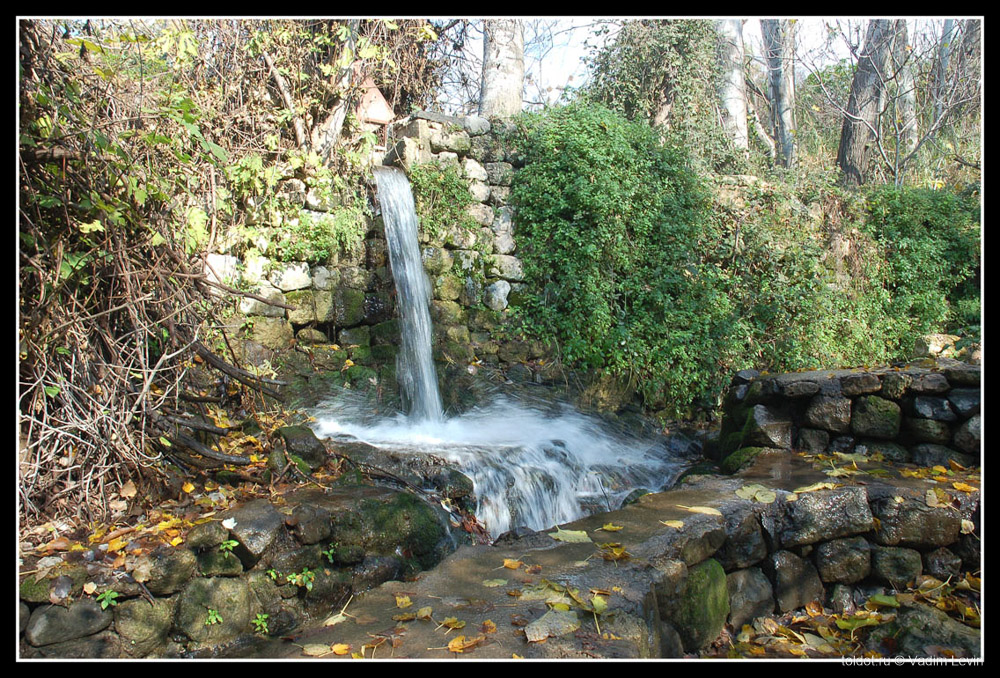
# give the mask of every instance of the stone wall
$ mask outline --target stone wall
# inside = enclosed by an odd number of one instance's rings
[[[818,454],[859,454],[870,457],[877,455],[891,462],[911,462],[923,466],[948,465],[949,459],[967,468],[979,464],[981,433],[980,396],[980,367],[948,359],[922,361],[905,366],[870,369],[835,370],[769,375],[746,369],[736,374],[726,400],[718,451],[724,469],[732,471],[763,449],[800,450]]]

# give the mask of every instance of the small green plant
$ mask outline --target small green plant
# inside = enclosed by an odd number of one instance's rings
[[[258,613],[255,619],[251,621],[256,633],[263,635],[267,635],[269,632],[267,619],[269,618],[269,614]]]
[[[287,576],[289,582],[299,587],[303,587],[308,591],[312,590],[315,577],[315,573],[309,570],[309,568],[303,568],[302,572],[298,573],[294,573]]]
[[[227,556],[231,554],[235,546],[238,545],[238,541],[234,540],[224,540],[219,546],[219,551],[227,555]]]
[[[271,578],[273,582],[278,580],[279,574],[277,571],[272,568],[266,571],[267,576]]]
[[[209,609],[208,614],[205,625],[212,625],[222,623],[223,621],[217,610]]]
[[[118,592],[111,590],[107,590],[97,596],[97,602],[99,602],[103,610],[110,606],[115,606],[118,604],[116,599],[119,595]]]

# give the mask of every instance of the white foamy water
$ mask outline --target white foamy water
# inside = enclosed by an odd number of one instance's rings
[[[409,455],[433,455],[448,462],[473,480],[476,499],[476,516],[494,538],[512,527],[525,526],[539,531],[597,511],[617,509],[627,493],[639,487],[654,491],[673,482],[686,465],[684,460],[671,453],[664,438],[644,439],[612,431],[602,420],[578,412],[568,405],[549,404],[543,408],[499,394],[491,404],[442,420],[414,420],[403,415],[378,418],[362,413],[363,407],[336,399],[315,411],[315,431],[321,436],[355,439],[377,447]]]

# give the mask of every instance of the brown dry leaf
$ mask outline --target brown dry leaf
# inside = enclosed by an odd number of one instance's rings
[[[466,636],[458,636],[450,641],[448,644],[448,650],[454,653],[461,653],[478,645],[486,639],[485,635],[480,635],[473,638],[466,639]]]
[[[516,569],[520,568],[523,562],[519,560],[509,559],[504,559],[503,563],[503,567],[509,569]]]
[[[537,564],[525,567],[525,572],[528,574],[539,574],[542,570],[542,566]]]
[[[518,597],[522,596],[522,591],[519,589],[511,589],[506,592],[508,596],[514,597]]]
[[[814,600],[806,604],[805,609],[807,614],[811,617],[815,617],[823,614],[823,610],[822,606],[819,602]]]
[[[125,483],[122,487],[119,493],[120,496],[126,499],[129,499],[133,497],[137,494],[137,490],[133,482],[130,480]]]
[[[482,632],[488,634],[496,632],[497,628],[495,623],[492,620],[486,619],[481,626]]]

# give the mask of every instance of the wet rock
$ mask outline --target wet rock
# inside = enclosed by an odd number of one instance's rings
[[[305,426],[287,426],[278,429],[277,433],[282,437],[286,446],[286,453],[300,458],[313,470],[325,463],[327,459],[327,452],[325,447],[312,430]]]
[[[913,658],[918,657],[941,656],[934,648],[945,648],[957,651],[959,657],[982,657],[980,631],[952,619],[944,612],[925,605],[904,605],[897,613],[895,620],[873,629],[869,637],[869,641],[885,643],[887,639],[892,639],[893,643],[884,645],[884,656]]]
[[[196,578],[179,595],[174,625],[191,640],[205,644],[221,644],[232,640],[250,629],[250,622],[260,607],[244,578]],[[217,613],[210,618],[211,611]],[[214,618],[220,621],[213,623]]]
[[[869,373],[862,373],[858,374],[849,374],[841,377],[841,388],[843,395],[852,396],[875,393],[879,391],[882,387],[881,381],[877,375]]]
[[[140,556],[133,570],[132,574],[136,581],[143,583],[152,594],[159,596],[172,594],[182,589],[192,577],[196,575],[198,565],[196,556],[192,551],[182,548],[165,547],[160,547],[149,553]]]
[[[957,555],[947,548],[942,547],[933,551],[922,554],[922,558],[923,572],[932,576],[940,580],[945,581],[950,577],[957,577],[961,574],[962,562],[962,558]]]
[[[802,607],[813,601],[823,601],[825,594],[823,585],[815,568],[811,563],[789,551],[781,550],[768,555],[762,562],[762,571],[766,574],[772,585],[777,606],[777,611],[782,613]]]
[[[217,576],[224,576],[229,577],[238,576],[243,573],[243,567],[240,559],[228,551],[221,551],[217,549],[210,549],[205,551],[197,556],[199,570],[202,576],[210,577]]]
[[[905,417],[903,421],[903,430],[907,435],[908,438],[916,442],[924,443],[947,444],[951,438],[951,431],[949,425],[945,422],[929,419]]]
[[[31,612],[27,605],[23,602],[19,601],[18,613],[19,633],[24,633],[30,617]]]
[[[798,501],[781,503],[782,512],[777,505],[770,512],[763,513],[761,519],[762,525],[774,542],[782,548],[810,544],[869,531],[873,525],[872,516],[865,489],[861,487],[845,487],[800,494]]]
[[[820,453],[826,450],[830,440],[829,432],[819,429],[801,428],[799,432],[797,440],[797,448],[814,453]]]
[[[726,540],[713,556],[723,567],[728,572],[748,567],[757,563],[766,555],[767,551],[758,517],[749,502],[734,502],[726,505],[721,509],[725,518]]]
[[[229,530],[223,526],[220,521],[212,520],[212,521],[193,526],[186,535],[184,544],[189,548],[196,550],[205,549],[218,546],[229,538]]]
[[[404,569],[403,563],[396,556],[368,556],[360,563],[354,567],[352,585],[354,591],[364,591],[369,590],[387,581],[399,579],[403,575]]]
[[[25,629],[25,638],[28,643],[36,647],[73,640],[97,633],[108,627],[113,622],[113,615],[110,610],[102,610],[100,604],[90,598],[82,598],[66,607],[51,605],[42,605],[34,610]]]
[[[331,533],[331,513],[325,509],[304,504],[298,504],[293,509],[291,516],[285,519],[286,524],[299,542],[306,545],[316,544],[328,539]]]
[[[871,570],[871,547],[867,540],[862,537],[837,539],[817,545],[813,556],[818,574],[823,582],[852,584],[860,581],[867,577]]]
[[[283,549],[272,558],[270,564],[271,568],[281,574],[286,576],[290,574],[299,573],[306,569],[314,571],[320,568],[328,561],[323,552],[323,544],[314,544],[297,548]]]
[[[667,621],[661,620],[659,625],[660,637],[660,650],[659,657],[664,658],[680,658],[684,656],[684,651],[683,642],[675,627]]]
[[[311,589],[307,588],[304,593],[303,600],[307,608],[314,611],[317,609],[328,610],[334,607],[341,606],[347,602],[352,590],[352,577],[350,573],[340,570],[324,568],[315,572]]]
[[[944,373],[949,382],[954,386],[975,387],[979,387],[981,382],[981,367],[977,365],[972,365],[961,363],[953,363],[944,368]]]
[[[43,658],[66,659],[111,659],[121,657],[123,648],[120,637],[111,631],[105,631],[93,635],[48,645],[38,648],[38,656]]]
[[[979,457],[963,453],[945,446],[931,443],[921,443],[910,448],[912,462],[921,466],[948,465],[948,460],[953,460],[966,467],[977,465],[979,461]]]
[[[953,389],[948,395],[948,399],[954,411],[962,418],[967,418],[980,412],[981,391],[977,387],[976,389]]]
[[[785,397],[792,398],[797,398],[816,395],[820,390],[820,386],[817,382],[809,380],[796,380],[784,383],[781,385],[781,392]]]
[[[726,533],[723,519],[717,516],[698,514],[686,519],[684,530],[667,529],[651,537],[635,548],[633,555],[647,560],[655,566],[666,561],[678,560],[690,567],[713,555],[726,540]]]
[[[899,400],[904,396],[913,380],[912,376],[904,373],[888,373],[882,377],[882,387],[880,393],[883,397],[894,400]]]
[[[230,531],[239,544],[234,550],[246,569],[251,569],[261,558],[269,547],[276,540],[283,530],[283,517],[266,499],[257,499],[224,513],[221,517],[225,519],[233,519],[237,522]]]
[[[911,391],[917,393],[930,394],[947,392],[950,388],[950,385],[944,374],[939,373],[929,373],[915,377],[910,387]]]
[[[474,485],[472,480],[464,474],[454,469],[450,469],[436,475],[432,478],[432,482],[442,495],[449,499],[456,500],[462,499],[471,496],[474,490]]]
[[[969,454],[978,456],[980,450],[981,440],[981,415],[975,414],[965,422],[955,431],[952,443],[955,448]]]
[[[875,396],[864,396],[856,399],[852,408],[851,423],[851,430],[855,435],[883,439],[893,439],[899,434],[901,419],[901,411],[899,406],[894,402]]]
[[[727,578],[721,565],[713,559],[708,559],[689,569],[678,601],[670,620],[679,633],[685,650],[692,652],[708,645],[721,633],[730,611]]]
[[[832,608],[835,614],[846,615],[851,615],[856,611],[857,607],[853,599],[854,593],[853,589],[849,586],[838,583],[831,587],[827,599],[827,605]]]
[[[919,396],[912,399],[909,403],[908,408],[908,412],[911,416],[928,419],[932,419],[940,421],[955,421],[957,417],[947,398],[928,396]]]
[[[874,545],[872,549],[872,576],[878,581],[883,582],[900,590],[913,583],[922,572],[922,561],[920,553],[914,549]]]
[[[775,604],[772,587],[767,578],[759,568],[750,568],[733,572],[727,575],[727,586],[730,607],[729,622],[735,629],[740,629],[742,625],[760,616],[772,614],[775,608]]]
[[[881,455],[885,460],[897,463],[904,463],[910,461],[910,453],[906,448],[899,444],[887,441],[863,440],[855,447],[855,452],[870,457]]]
[[[791,448],[792,423],[790,419],[782,413],[759,403],[751,409],[744,427],[744,441],[747,446],[760,446],[785,449]]]
[[[840,396],[817,395],[813,397],[804,415],[804,421],[811,427],[837,433],[849,431],[851,415],[851,399]]]
[[[927,506],[920,491],[906,491],[890,488],[882,489],[871,487],[870,492],[870,504],[872,516],[879,521],[879,529],[873,533],[872,540],[879,544],[889,546],[911,546],[919,548],[934,548],[948,545],[956,541],[960,534],[962,516],[951,508]],[[901,497],[903,501],[898,501],[896,497]]]
[[[115,607],[115,628],[120,637],[126,654],[131,657],[145,657],[156,652],[166,645],[176,606],[176,598],[157,598],[151,603],[145,599],[126,600]]]

